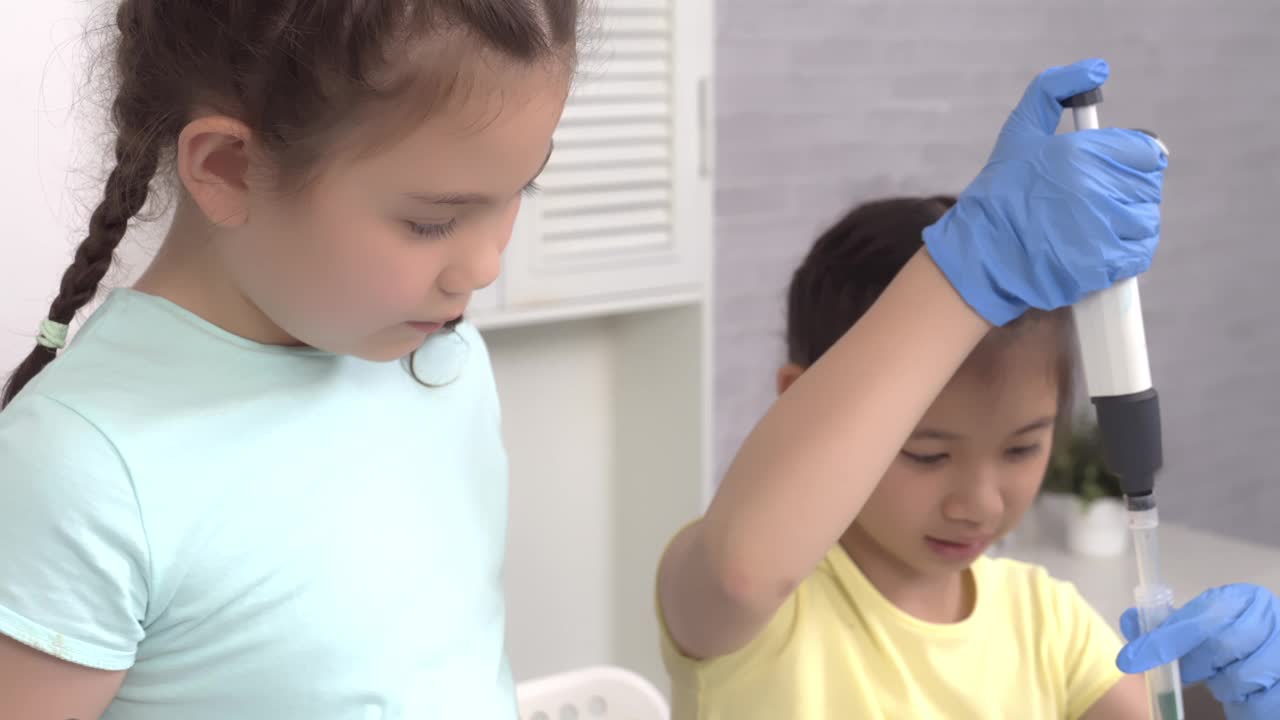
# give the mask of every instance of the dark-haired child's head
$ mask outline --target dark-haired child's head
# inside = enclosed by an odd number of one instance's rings
[[[844,543],[861,563],[878,563],[919,577],[961,570],[1018,522],[1039,490],[1058,422],[1068,411],[1074,367],[1074,344],[1069,310],[1051,312],[1032,311],[1009,325],[995,329],[981,342],[931,406],[844,538]],[[859,205],[822,234],[793,276],[789,292],[786,334],[788,361],[778,373],[778,392],[783,392],[869,310],[909,259],[923,248],[922,231],[939,219],[954,203],[954,197],[891,197]]]

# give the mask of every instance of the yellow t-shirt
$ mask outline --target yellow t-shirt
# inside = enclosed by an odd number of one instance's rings
[[[1040,567],[1005,559],[980,558],[972,567],[977,592],[974,610],[966,620],[953,624],[933,624],[919,620],[894,607],[867,579],[839,545],[785,603],[763,631],[745,649],[701,663],[681,655],[664,628],[663,657],[673,682],[673,720],[830,720],[834,718],[866,720],[1058,720],[1078,718],[1123,676],[1114,664],[1121,640],[1069,583],[1053,579]]]

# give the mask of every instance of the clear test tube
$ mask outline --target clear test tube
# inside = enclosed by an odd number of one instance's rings
[[[1152,720],[1184,720],[1184,712],[1179,664],[1176,660],[1168,664],[1151,669],[1145,675]],[[1135,588],[1135,602],[1141,630],[1144,634],[1152,631],[1165,621],[1173,611],[1173,590],[1165,585],[1143,585]]]
[[[1128,521],[1133,541],[1134,553],[1137,565],[1139,589],[1146,587],[1157,587],[1162,585],[1160,574],[1160,558],[1157,533],[1159,523],[1158,511],[1151,495],[1135,498],[1126,498]]]

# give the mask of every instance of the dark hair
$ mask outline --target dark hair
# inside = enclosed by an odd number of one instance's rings
[[[955,203],[955,197],[941,195],[929,197],[896,197],[877,200],[856,206],[818,238],[806,257],[794,273],[789,290],[786,335],[788,361],[802,367],[810,367],[863,316],[912,257],[923,247],[922,230],[938,221]],[[1069,417],[1073,390],[1075,354],[1070,310],[1062,309],[1049,312],[1032,310],[1010,324],[993,330],[974,353],[977,357],[991,347],[1021,336],[1026,330],[1049,327],[1057,344],[1054,367],[1058,383],[1060,418]]]
[[[435,102],[460,92],[462,63],[478,47],[519,63],[554,62],[575,65],[581,0],[121,0],[114,15],[118,34],[112,49],[114,96],[110,113],[116,132],[113,168],[106,181],[103,199],[91,215],[88,232],[63,277],[47,318],[66,325],[95,296],[131,220],[144,208],[159,170],[172,156],[178,137],[194,112],[204,107],[242,120],[272,157],[281,185],[304,185],[325,157],[333,157],[332,144],[358,127],[364,138],[385,141],[389,128],[372,126],[378,122],[403,122],[408,116],[392,118],[391,106],[404,107],[407,114],[425,115]],[[38,345],[12,374],[0,402],[2,408],[56,356],[56,350]],[[422,39],[434,40],[423,53]]]

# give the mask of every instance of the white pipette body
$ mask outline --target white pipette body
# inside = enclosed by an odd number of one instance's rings
[[[1087,296],[1073,306],[1073,310],[1087,390],[1091,397],[1127,396],[1147,391],[1153,388],[1137,277],[1132,277],[1118,282],[1106,289]],[[1071,108],[1077,130],[1097,129],[1099,124],[1096,104]]]

